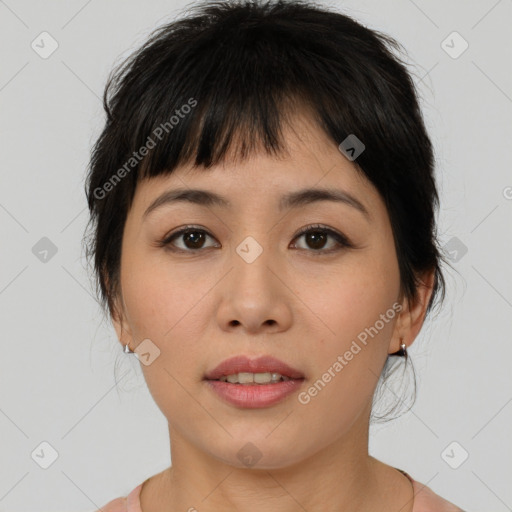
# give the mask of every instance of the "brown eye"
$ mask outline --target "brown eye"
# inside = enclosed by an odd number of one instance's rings
[[[351,247],[351,244],[345,236],[331,229],[320,226],[311,226],[301,231],[296,237],[296,239],[303,237],[307,247],[301,247],[301,249],[314,249],[309,252],[317,252],[322,253],[335,251],[340,248],[345,247]],[[331,247],[326,249],[325,247],[329,238],[334,239],[335,243]]]
[[[209,233],[202,229],[193,227],[187,227],[170,235],[163,240],[160,245],[165,246],[171,246],[177,250],[192,252],[196,250],[203,249],[206,238],[213,238]],[[178,240],[182,242],[182,246],[177,246],[173,241]]]
[[[306,247],[299,247],[299,249],[314,253],[322,254],[334,252],[345,247],[352,247],[352,245],[344,235],[333,230],[319,225],[314,226],[310,226],[302,230],[294,239],[304,238]],[[188,252],[192,253],[210,247],[221,247],[217,243],[209,246],[205,245],[205,241],[210,238],[214,241],[214,237],[205,230],[191,225],[169,235],[163,240],[159,242],[159,246],[168,248],[173,251],[180,252]],[[326,248],[330,237],[335,242],[331,246]],[[181,242],[179,246],[177,242]]]
[[[205,240],[205,236],[204,232],[196,231],[189,231],[182,234],[184,244],[187,248],[194,249],[200,249],[203,245]]]
[[[311,231],[303,235],[308,246],[314,249],[323,249],[329,237],[329,235],[324,232],[318,231]]]

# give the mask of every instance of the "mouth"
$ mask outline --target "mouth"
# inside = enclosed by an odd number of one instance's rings
[[[305,377],[303,373],[280,360],[270,356],[263,356],[256,359],[251,359],[246,356],[243,355],[230,358],[224,361],[205,375],[204,380],[225,382],[233,384],[250,385],[258,385],[275,384],[286,381],[295,380],[304,380]]]
[[[216,379],[205,379],[207,380],[223,382],[234,384],[247,385],[260,385],[275,384],[280,382],[284,382],[292,380],[304,380],[304,378],[299,379],[287,377],[275,372],[272,373],[268,372],[255,373],[247,372],[241,372],[237,374],[233,374]]]
[[[205,375],[204,380],[210,390],[225,403],[240,409],[258,409],[276,406],[299,391],[304,384],[306,377],[302,372],[283,362],[271,356],[263,356],[253,360],[246,356],[242,355],[225,360]]]

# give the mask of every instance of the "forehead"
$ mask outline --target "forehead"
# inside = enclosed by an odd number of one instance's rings
[[[309,188],[325,188],[341,190],[357,198],[370,210],[379,206],[380,199],[377,192],[354,162],[349,161],[340,151],[337,143],[330,138],[309,118],[302,115],[295,115],[292,122],[284,123],[282,129],[284,151],[277,155],[270,155],[262,150],[253,153],[243,160],[233,158],[235,141],[223,162],[209,168],[195,167],[191,164],[183,165],[174,169],[172,173],[142,180],[137,187],[133,207],[141,217],[157,196],[168,190],[193,188],[211,191],[228,199],[231,210],[274,203],[277,208],[282,209],[282,197],[288,193]]]

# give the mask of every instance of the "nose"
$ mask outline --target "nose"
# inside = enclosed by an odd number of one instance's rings
[[[269,251],[263,250],[255,259],[245,258],[236,252],[231,260],[232,268],[224,280],[220,290],[220,304],[217,312],[219,325],[223,330],[230,331],[237,329],[249,334],[281,332],[290,328],[292,321],[292,314],[293,294],[290,290],[285,269]]]

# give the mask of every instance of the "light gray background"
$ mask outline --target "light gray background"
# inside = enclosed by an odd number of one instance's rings
[[[152,29],[174,18],[186,1],[0,1],[0,116],[1,166],[0,211],[1,228],[0,307],[2,321],[0,371],[0,511],[91,511],[117,496],[126,495],[133,487],[170,464],[167,423],[149,395],[136,357],[123,355],[112,327],[103,321],[86,271],[81,244],[87,214],[83,184],[90,148],[104,121],[100,99],[109,69],[141,44]],[[428,128],[435,144],[441,200],[440,229],[442,242],[467,247],[467,253],[453,263],[460,275],[447,270],[449,294],[443,312],[427,323],[410,351],[418,374],[418,398],[413,411],[393,422],[372,428],[371,454],[408,472],[415,478],[468,511],[512,511],[512,444],[510,435],[512,415],[512,273],[511,269],[512,229],[511,117],[512,109],[511,37],[512,0],[452,1],[369,1],[332,2],[370,27],[389,33],[407,48],[419,87]],[[455,30],[470,44],[457,59],[446,54],[441,42]],[[30,46],[46,30],[60,45],[52,55],[44,60]],[[58,252],[44,263],[31,250],[42,237],[50,238]],[[47,470],[39,465],[52,451],[40,443],[48,442],[59,456]],[[464,449],[470,456],[457,470],[449,466],[462,458]],[[443,458],[441,454],[452,441],[460,443]],[[461,48],[460,41],[447,40],[453,52]],[[117,361],[119,382],[116,388],[113,371]]]

